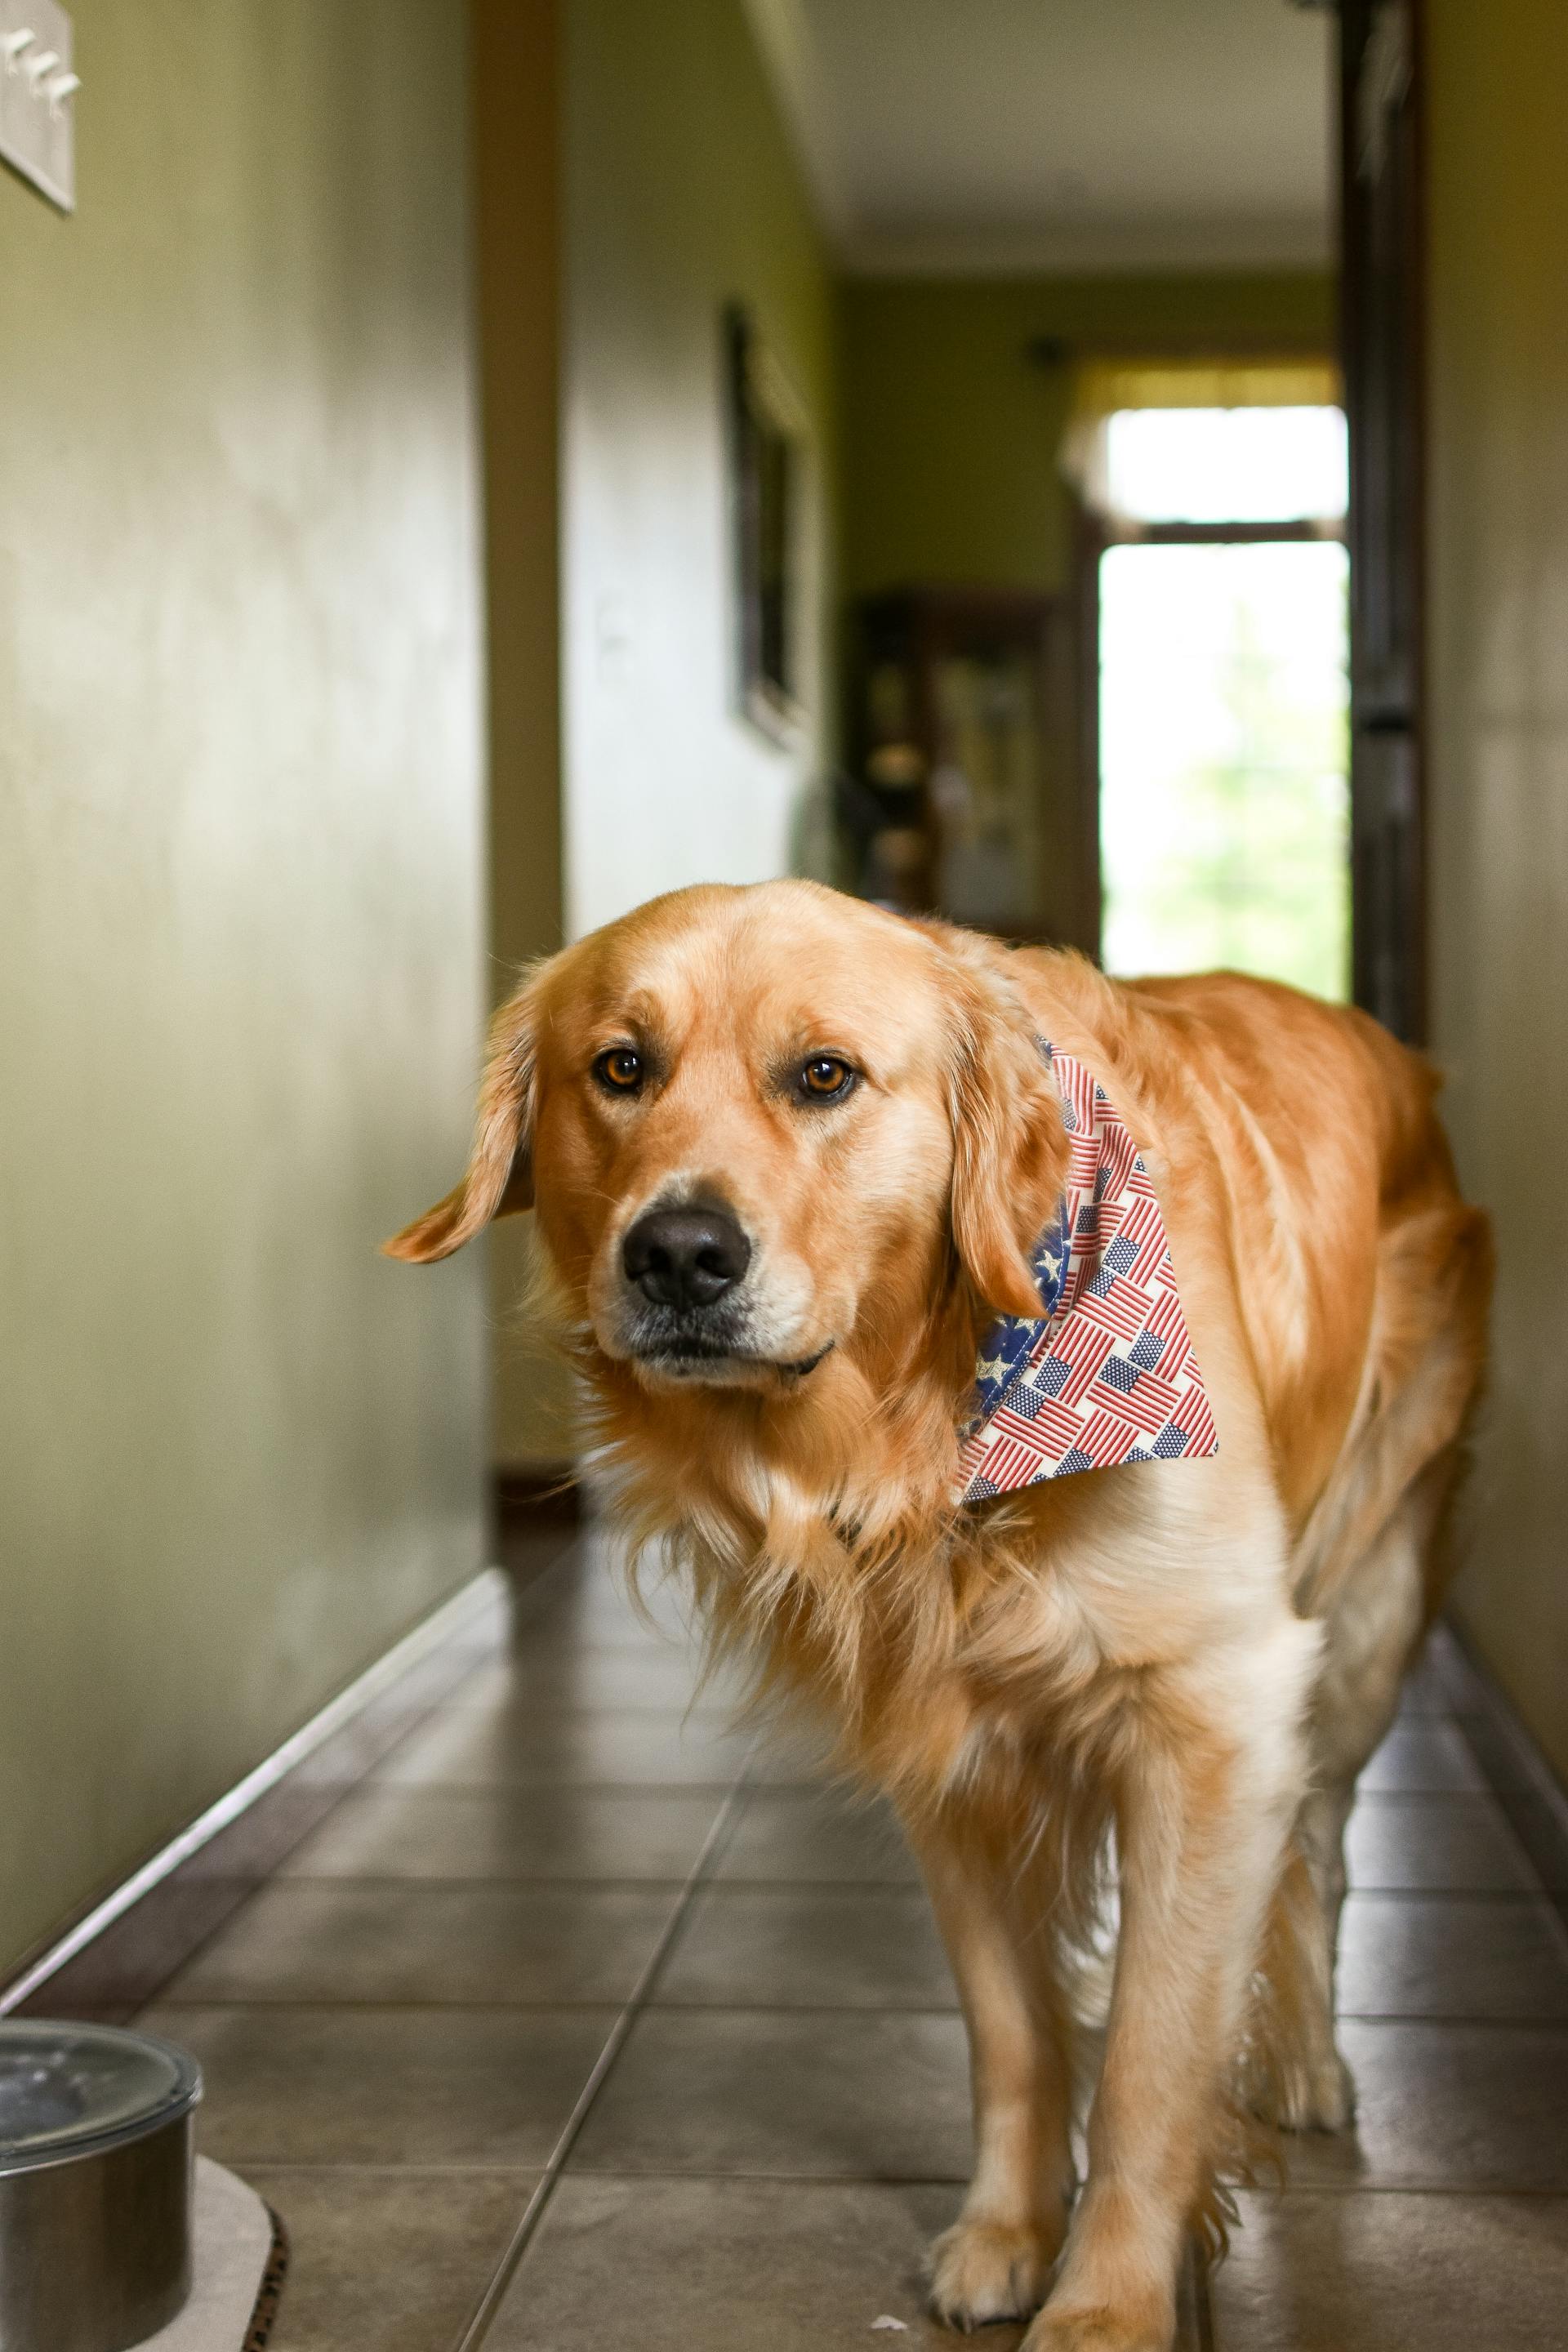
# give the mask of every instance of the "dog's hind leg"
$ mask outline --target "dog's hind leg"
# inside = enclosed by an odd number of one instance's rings
[[[1017,1894],[1005,1865],[963,1815],[943,1814],[909,1824],[959,1989],[970,2041],[976,2158],[972,2184],[959,2220],[937,2242],[932,2255],[932,2305],[939,2316],[961,2329],[1027,2315],[1039,2305],[1066,2232],[1072,2179],[1069,2137],[1071,2096],[1068,2017],[1057,1982],[1049,1933],[1019,1918]]]
[[[1339,1927],[1347,1882],[1343,1843],[1359,1774],[1394,1721],[1402,1677],[1420,1638],[1431,1580],[1429,1551],[1453,1475],[1454,1459],[1447,1454],[1429,1465],[1403,1497],[1382,1532],[1338,1583],[1323,1622],[1325,1645],[1308,1721],[1310,1788],[1300,1808],[1266,1938],[1263,1972],[1267,1990],[1260,2038],[1265,2045],[1254,2098],[1261,2112],[1288,2130],[1343,2129],[1353,2113],[1353,2084],[1334,2040],[1334,1985]]]

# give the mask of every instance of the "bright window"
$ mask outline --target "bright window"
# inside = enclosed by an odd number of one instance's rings
[[[1135,409],[1116,412],[1107,421],[1106,459],[1109,502],[1114,514],[1150,522],[1247,522],[1341,518],[1347,504],[1347,450],[1344,415],[1336,406]]]
[[[1336,539],[1260,535],[1255,525],[1325,516],[1331,493],[1343,502],[1343,417],[1337,409],[1127,411],[1110,419],[1108,450],[1115,509],[1149,518],[1142,536],[1108,548],[1100,560],[1100,814],[1104,965],[1115,974],[1231,968],[1287,981],[1333,999],[1349,993],[1350,932],[1346,550]],[[1254,525],[1246,538],[1182,535],[1189,523]]]

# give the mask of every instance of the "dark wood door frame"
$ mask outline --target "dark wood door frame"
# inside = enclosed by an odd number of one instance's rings
[[[1426,1023],[1425,788],[1424,522],[1425,206],[1421,0],[1340,0],[1340,283],[1342,353],[1350,434],[1351,494],[1351,757],[1354,999],[1407,1042],[1421,1042]]]

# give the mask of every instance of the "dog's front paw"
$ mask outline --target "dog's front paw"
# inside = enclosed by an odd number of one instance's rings
[[[1124,2309],[1102,2304],[1095,2306],[1047,2305],[1024,2337],[1019,2352],[1171,2352],[1175,2328],[1174,2309],[1162,2301],[1157,2305],[1140,2301]]]
[[[931,2252],[931,2307],[938,2318],[964,2332],[989,2323],[1026,2317],[1039,2306],[1065,2231],[1065,2213],[1061,2224],[1054,2229],[1042,2221],[1016,2224],[976,2218],[959,2221],[936,2241]]]

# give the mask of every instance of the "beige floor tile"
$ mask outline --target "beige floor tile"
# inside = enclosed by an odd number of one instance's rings
[[[431,1717],[435,1703],[423,1701],[406,1706],[391,1704],[353,1720],[295,1767],[289,1777],[292,1787],[302,1790],[320,1785],[334,1791],[355,1783]]]
[[[805,1719],[786,1717],[763,1725],[748,1766],[748,1780],[764,1786],[812,1788],[829,1779],[829,1737]]]
[[[49,2020],[68,2023],[99,2023],[106,2025],[131,2025],[136,2021],[142,2004],[132,2000],[96,2004],[81,2001],[53,1999],[47,1984],[34,1994],[16,2003],[9,2014],[30,2019]]]
[[[1568,2020],[1568,1942],[1555,1913],[1545,1902],[1520,1899],[1367,1893],[1351,1896],[1344,1906],[1336,1994],[1341,2015],[1534,2020],[1540,2021]]]
[[[582,1646],[645,1649],[662,1642],[689,1644],[695,1641],[693,1612],[679,1582],[647,1579],[643,1589],[644,1611],[634,1606],[623,1579],[601,1567],[573,1571],[553,1583],[520,1619],[512,1646],[524,1654],[538,1639],[547,1636],[566,1637]]]
[[[1248,2198],[1231,2256],[1211,2281],[1217,2352],[1561,2352],[1568,2344],[1568,2199],[1405,2195],[1391,2192],[1356,2196],[1290,2194],[1281,2199]]]
[[[1310,2135],[1287,2142],[1285,2153],[1292,2185],[1568,2191],[1568,2028],[1347,2020],[1340,2026],[1341,2045],[1356,2078],[1358,2105],[1355,2129],[1347,2135]]]
[[[882,1805],[858,1801],[835,1790],[757,1788],[747,1793],[714,1868],[714,1879],[767,1882],[838,1881],[865,1884],[918,1884],[919,1871],[894,1818]]]
[[[378,1766],[375,1780],[405,1786],[436,1785],[489,1787],[728,1785],[738,1776],[751,1742],[705,1720],[684,1721],[678,1712],[666,1710],[513,1714],[503,1706],[447,1709],[413,1734]]]
[[[700,1659],[689,1648],[657,1640],[641,1648],[593,1648],[568,1642],[521,1646],[512,1655],[490,1660],[453,1695],[451,1704],[531,1716],[542,1709],[574,1711],[653,1709],[728,1721],[744,1695],[734,1677],[700,1678]]]
[[[570,2162],[573,2171],[702,2172],[880,2179],[962,2179],[970,2162],[968,2075],[963,2026],[957,2016],[651,2010],[639,2017],[584,2126]]]
[[[595,2352],[621,2338],[632,2315],[637,2352],[818,2352],[889,2343],[927,2352],[947,2352],[956,2339],[924,2315],[924,2255],[931,2237],[952,2219],[960,2193],[952,2187],[575,2178],[561,2182],[488,2338],[487,2352]],[[986,2347],[1011,2352],[1020,2329],[987,2329]],[[908,2334],[874,2335],[871,2323],[883,2315],[904,2320]]]
[[[704,2003],[786,2008],[938,2009],[956,2006],[956,1993],[924,1892],[918,1887],[724,1886],[705,1888],[695,1899],[657,1982],[654,1998],[660,2004]]]
[[[545,2164],[618,2014],[615,2010],[527,2011],[388,2009],[159,2007],[140,2021],[191,2051],[202,2065],[205,2088],[197,2125],[203,2152],[226,2163],[361,2164],[540,2168]]]
[[[268,2352],[450,2352],[499,2263],[532,2186],[519,2174],[437,2176],[384,2171],[307,2172],[263,2166],[245,2175],[283,2220],[291,2244],[289,2267]]]
[[[182,2001],[500,2003],[622,2001],[629,1995],[669,1916],[678,1891],[671,1887],[443,1885],[319,1885],[297,1880],[272,1882],[172,1981],[163,1997]]]
[[[375,1785],[353,1794],[286,1861],[281,1875],[293,1878],[526,1879],[685,1881],[724,1801],[721,1793],[711,1790],[557,1788],[551,1791]]]
[[[1484,1791],[1485,1781],[1468,1745],[1456,1723],[1436,1719],[1408,1718],[1397,1722],[1368,1763],[1358,1783],[1363,1791],[1384,1790],[1416,1792]]]
[[[273,1872],[312,1830],[329,1816],[348,1792],[351,1784],[300,1780],[292,1774],[258,1800],[183,1865],[178,1874],[182,1882],[215,1877],[260,1879]]]
[[[1535,1892],[1536,1881],[1526,1856],[1497,1801],[1489,1795],[1435,1796],[1386,1793],[1363,1797],[1352,1815],[1347,1839],[1347,1859],[1352,1886],[1362,1890],[1414,1890],[1470,1892]]]

